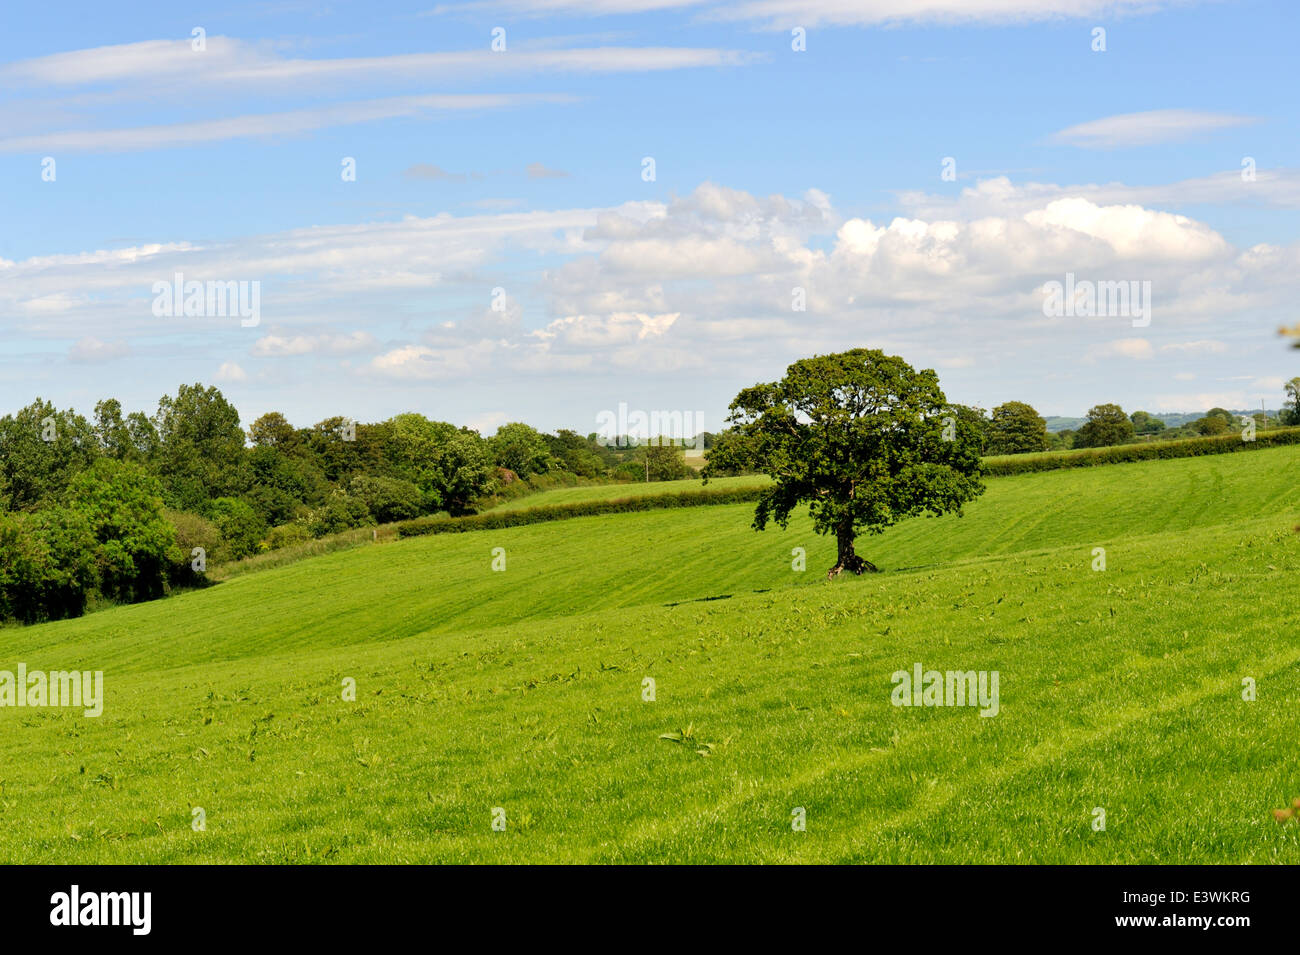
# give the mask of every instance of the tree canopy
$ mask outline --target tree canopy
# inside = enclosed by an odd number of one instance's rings
[[[861,532],[878,533],[901,519],[923,513],[938,515],[957,510],[981,493],[979,436],[969,418],[947,414],[948,405],[933,370],[916,371],[902,358],[867,349],[806,358],[790,365],[783,380],[746,387],[731,404],[728,421],[738,433],[738,438],[718,444],[711,456],[705,475],[746,466],[767,473],[774,481],[758,500],[753,525],[759,531],[772,519],[784,528],[794,508],[806,502],[817,532],[837,538],[837,561],[827,574],[831,578],[846,570],[857,574],[877,568],[855,553],[854,541]]]

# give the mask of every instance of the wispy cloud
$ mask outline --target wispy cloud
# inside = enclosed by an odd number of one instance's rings
[[[573,97],[545,94],[435,94],[423,96],[394,97],[277,113],[248,115],[176,124],[114,129],[64,131],[0,138],[0,152],[73,151],[124,151],[189,146],[239,138],[293,136],[325,128],[450,111],[496,109],[531,104],[573,102]]]
[[[604,46],[570,49],[527,49],[496,53],[489,49],[351,58],[290,58],[279,55],[265,45],[213,35],[202,52],[195,52],[188,40],[157,40],[59,53],[0,66],[0,86],[55,88],[142,84],[141,91],[153,95],[175,91],[175,87],[244,87],[284,91],[288,86],[319,90],[324,83],[404,80],[419,81],[454,77],[459,81],[522,73],[620,73],[741,65],[757,60],[758,54],[732,49],[677,47]],[[166,79],[169,88],[160,89],[155,84]]]
[[[410,179],[437,181],[462,182],[466,180],[467,176],[461,173],[452,173],[435,164],[425,163],[416,163],[403,171],[403,177]]]
[[[463,13],[470,9],[483,9],[534,16],[567,15],[597,17],[674,10],[700,11],[702,16],[718,19],[757,21],[773,28],[828,25],[869,26],[902,23],[956,24],[978,22],[1000,23],[1100,17],[1130,13],[1148,13],[1164,8],[1185,4],[1189,0],[747,0],[737,3],[705,2],[701,0],[489,0],[474,4],[458,3],[438,5],[425,13],[431,15]]]
[[[548,168],[543,164],[539,162],[532,162],[526,168],[526,173],[529,179],[542,179],[565,178],[569,176],[568,172],[561,170]]]
[[[1260,122],[1258,118],[1238,115],[1181,109],[1167,109],[1115,115],[1075,125],[1054,133],[1049,140],[1054,143],[1097,149],[1119,148],[1185,141],[1216,132]]]

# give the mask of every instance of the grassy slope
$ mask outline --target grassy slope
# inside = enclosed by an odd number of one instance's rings
[[[534,493],[497,505],[491,511],[517,510],[541,506],[659,495],[706,489],[724,489],[761,486],[769,482],[765,475],[715,478],[706,485],[699,478],[674,481],[581,486],[560,488]]]
[[[105,669],[109,701],[99,721],[57,710],[0,710],[0,861],[623,860],[1300,861],[1300,837],[1264,818],[1300,791],[1293,753],[1300,723],[1300,657],[1292,590],[1300,450],[1286,449],[998,479],[964,517],[910,521],[860,548],[890,574],[827,585],[819,573],[833,549],[798,520],[786,531],[752,532],[747,505],[626,514],[364,547],[241,578],[198,594],[5,633],[4,667]],[[973,710],[893,708],[889,673],[919,661],[937,669],[999,669],[1002,713],[984,720]],[[714,756],[657,737],[689,724]],[[808,547],[809,573],[790,572],[790,547]],[[509,831],[490,832],[490,807],[507,807]],[[792,807],[808,808],[808,833],[789,831]],[[208,811],[208,832],[189,830],[191,804]],[[1261,699],[1241,702],[1240,678],[1256,678]],[[339,699],[344,676],[358,679],[358,703]],[[1093,546],[1107,547],[1108,571],[1090,571]],[[508,571],[488,570],[494,546],[507,548]],[[1107,832],[1090,831],[1092,807],[1107,808]],[[641,702],[641,679],[658,680],[658,702]]]

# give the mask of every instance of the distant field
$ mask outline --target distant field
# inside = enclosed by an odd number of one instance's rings
[[[761,486],[771,482],[765,475],[714,478],[706,486],[700,478],[675,481],[649,482],[560,488],[536,493],[503,503],[491,509],[495,511],[513,510],[550,505],[678,493],[685,490],[716,489]]]
[[[787,530],[752,531],[750,504],[640,512],[367,545],[240,577],[201,592],[8,632],[0,667],[103,669],[108,691],[100,720],[67,711],[0,709],[0,862],[506,862],[511,861],[1300,862],[1300,827],[1275,825],[1267,814],[1300,794],[1295,748],[1300,732],[1300,605],[1291,596],[1300,555],[1300,447],[997,478],[961,518],[915,519],[859,545],[885,574],[825,582],[834,547],[798,516]],[[920,661],[926,668],[999,671],[1000,713],[989,719],[970,709],[892,707],[890,674]],[[807,572],[791,570],[793,547],[807,549]],[[206,811],[207,832],[191,831],[192,806]],[[491,831],[492,807],[506,809],[507,831]],[[806,809],[807,832],[791,832],[791,811]],[[1257,681],[1258,700],[1241,700],[1242,677]],[[357,680],[357,702],[341,700],[343,678]],[[642,702],[643,678],[656,680],[656,701]],[[505,548],[506,571],[490,570],[496,547]],[[1095,547],[1106,548],[1106,570],[1092,570]],[[1105,832],[1090,828],[1097,807],[1106,810]]]

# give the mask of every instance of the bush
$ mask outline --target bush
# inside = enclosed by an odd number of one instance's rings
[[[175,530],[179,559],[173,563],[169,571],[169,576],[172,584],[196,585],[203,580],[203,572],[196,572],[193,566],[196,548],[202,548],[204,561],[208,565],[227,560],[229,553],[224,536],[218,526],[200,515],[189,512],[169,510],[164,512],[166,518]]]
[[[370,516],[380,523],[387,523],[414,518],[424,513],[425,498],[419,487],[410,481],[378,476],[359,476],[353,479],[349,487],[350,496],[364,503]]]
[[[306,526],[299,524],[287,524],[272,528],[268,534],[265,542],[269,550],[276,550],[289,546],[303,543],[312,540],[312,535]]]
[[[0,619],[12,618],[27,622],[80,616],[84,612],[88,594],[95,584],[94,540],[83,514],[56,506],[34,515],[0,513]]]
[[[355,498],[342,491],[334,491],[322,506],[313,510],[307,521],[307,527],[313,537],[321,537],[365,525],[374,522],[364,501]]]
[[[100,593],[107,597],[132,601],[151,599],[165,593],[168,569],[180,559],[175,530],[164,516],[160,482],[136,464],[101,458],[74,479],[67,492],[67,507],[83,517],[94,540],[94,561],[98,575]]]
[[[207,508],[207,514],[218,527],[226,545],[225,557],[237,560],[256,553],[266,530],[263,520],[249,504],[237,498],[223,497],[210,502]]]

